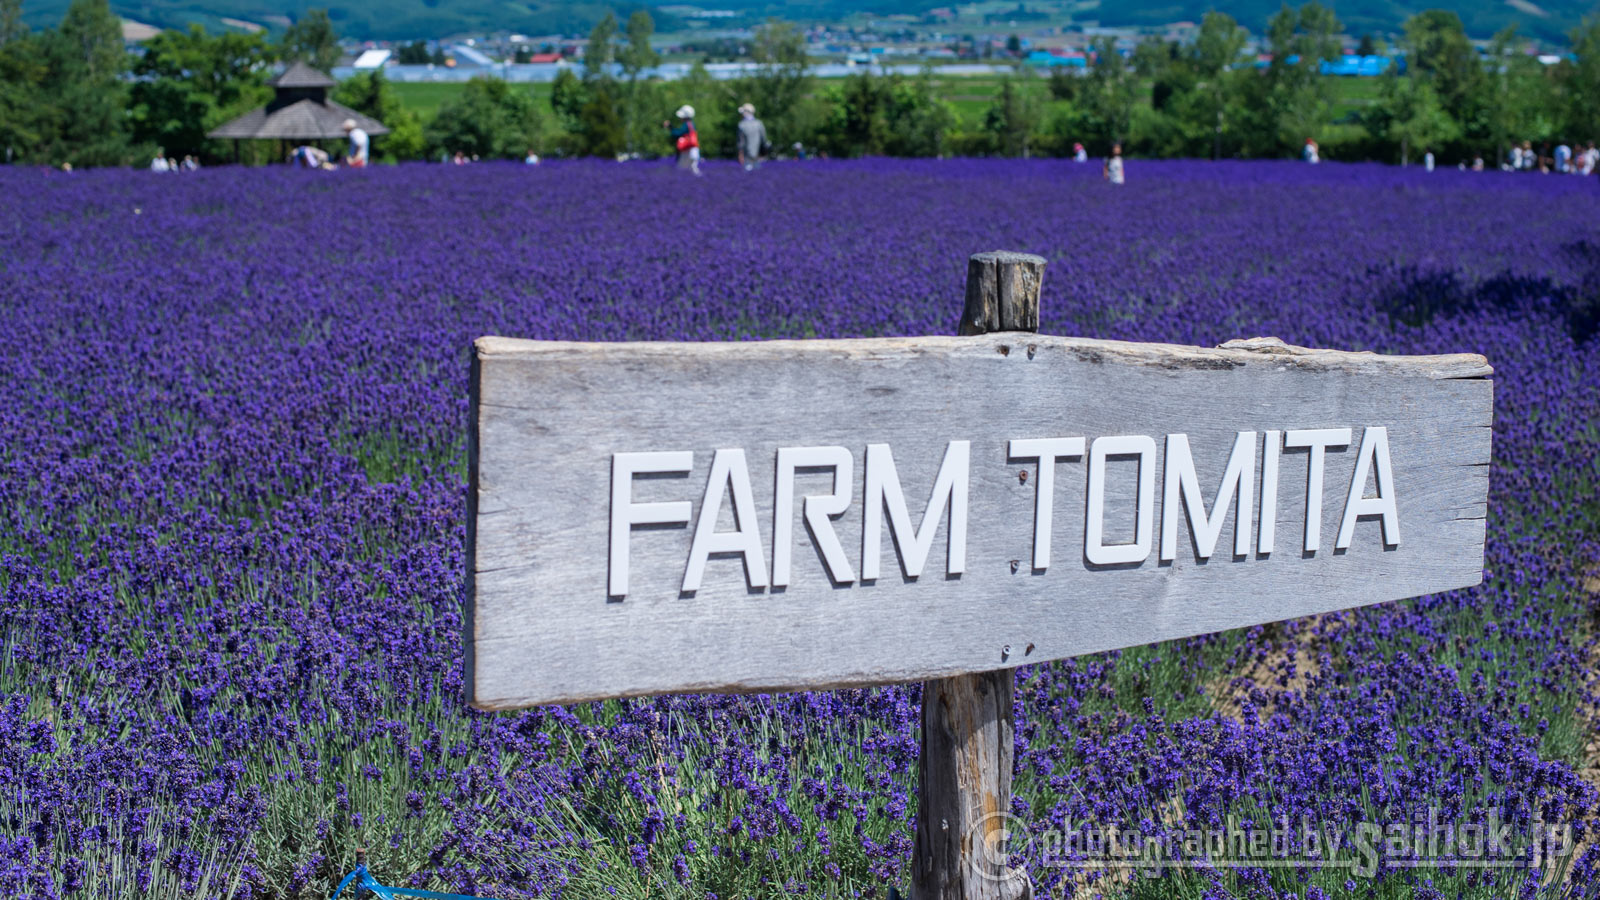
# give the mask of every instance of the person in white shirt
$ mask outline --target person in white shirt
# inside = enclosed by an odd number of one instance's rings
[[[171,171],[171,166],[164,154],[164,148],[157,148],[156,153],[150,164],[150,170],[157,172],[167,172]]]
[[[1117,143],[1112,146],[1111,154],[1105,162],[1103,170],[1103,178],[1113,185],[1123,185],[1125,181],[1125,168],[1121,145]]]
[[[1428,173],[1434,171],[1435,167],[1435,155],[1430,151],[1426,151],[1424,158],[1425,169]]]
[[[341,126],[349,140],[349,146],[345,159],[346,165],[356,168],[365,167],[368,163],[370,139],[366,132],[360,128],[353,119],[345,119]]]
[[[1318,164],[1320,161],[1320,152],[1317,142],[1313,139],[1308,137],[1305,142],[1303,153],[1303,157],[1304,161],[1310,164]]]
[[[1073,158],[1075,162],[1082,163],[1087,162],[1088,156],[1085,147],[1079,142],[1075,142],[1073,146]]]
[[[1562,143],[1557,146],[1554,151],[1554,160],[1555,170],[1559,173],[1569,173],[1571,170],[1572,151],[1569,145]]]

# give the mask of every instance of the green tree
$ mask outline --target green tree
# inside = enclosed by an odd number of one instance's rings
[[[1571,47],[1575,60],[1564,65],[1561,74],[1564,89],[1565,115],[1565,132],[1578,141],[1600,140],[1600,15],[1588,19],[1570,33]]]
[[[925,71],[917,77],[909,79],[899,75],[875,76],[869,73],[854,75],[830,84],[825,90],[823,101],[828,111],[825,122],[820,125],[815,141],[836,156],[890,155],[903,156],[935,156],[944,153],[947,137],[955,122],[954,110],[936,97],[929,74]]]
[[[631,81],[636,80],[643,70],[658,65],[661,59],[660,55],[650,44],[655,29],[654,22],[649,13],[642,9],[636,11],[630,16],[626,28],[626,44],[615,51],[616,59],[625,77]]]
[[[1038,109],[1031,99],[1010,77],[1001,81],[998,92],[986,111],[982,130],[990,136],[997,153],[1004,156],[1027,156],[1029,151],[1029,141],[1039,121]]]
[[[1320,74],[1320,62],[1340,56],[1339,36],[1343,28],[1331,9],[1311,0],[1296,10],[1285,4],[1269,22],[1265,43],[1272,58],[1264,73],[1243,82],[1239,135],[1243,151],[1252,156],[1280,156],[1299,147],[1304,139],[1318,137],[1330,120],[1332,82]]]
[[[544,127],[531,93],[525,88],[515,87],[500,79],[488,77],[477,77],[468,82],[458,96],[442,106],[424,131],[430,156],[460,152],[485,158],[520,158],[530,149],[543,150]]]
[[[339,83],[332,92],[332,99],[380,122],[390,129],[389,134],[374,138],[373,153],[375,158],[387,162],[425,158],[427,150],[425,133],[418,115],[405,107],[380,69],[359,73]]]
[[[1083,139],[1101,151],[1108,150],[1111,144],[1126,141],[1129,137],[1134,109],[1139,100],[1137,79],[1128,62],[1116,49],[1114,39],[1106,36],[1094,44],[1095,58],[1078,102],[1082,112]]]
[[[1426,80],[1402,76],[1392,69],[1384,78],[1378,102],[1365,121],[1372,136],[1386,140],[1397,148],[1401,165],[1408,165],[1412,151],[1426,151],[1455,140],[1460,134],[1460,126],[1445,110],[1430,84]]]
[[[647,142],[645,135],[646,119],[644,112],[653,95],[646,84],[639,83],[642,71],[660,64],[661,57],[651,45],[655,22],[645,10],[637,10],[629,17],[626,30],[627,43],[617,51],[617,59],[625,78],[624,116],[625,142],[628,150],[633,151]]]
[[[128,91],[124,78],[129,68],[129,58],[124,48],[120,20],[111,11],[106,0],[73,0],[59,28],[40,35],[43,75],[33,101],[39,104],[37,143],[30,153],[34,159],[51,163],[71,162],[74,166],[127,165],[142,153],[131,143],[126,112]]]
[[[1192,124],[1197,132],[1210,134],[1210,151],[1213,159],[1221,158],[1229,125],[1228,106],[1235,100],[1237,75],[1235,68],[1242,60],[1243,51],[1250,34],[1230,15],[1213,11],[1205,15],[1195,41],[1188,51],[1188,63],[1196,79],[1194,92],[1178,115]]]
[[[1447,112],[1460,123],[1472,123],[1479,117],[1486,84],[1486,71],[1476,49],[1467,37],[1459,15],[1453,11],[1433,9],[1416,14],[1404,23],[1405,49],[1409,76],[1426,82]]]
[[[758,67],[752,76],[729,85],[738,102],[753,103],[772,137],[783,136],[786,141],[797,139],[805,140],[805,133],[816,128],[810,120],[815,108],[807,103],[811,90],[811,79],[803,34],[791,23],[769,21],[756,29],[751,46],[751,57]]]
[[[565,131],[576,132],[579,127],[580,112],[587,100],[587,90],[582,82],[569,68],[561,68],[552,84],[550,104],[559,124]]]
[[[21,0],[0,0],[0,46],[19,40],[27,35],[28,29],[22,18],[22,7]]]
[[[606,81],[612,78],[609,68],[615,56],[614,44],[619,25],[614,15],[608,11],[606,15],[591,31],[583,57],[585,71],[584,78],[585,82]]]
[[[46,126],[47,111],[42,108],[40,97],[47,68],[40,52],[40,40],[28,34],[20,19],[20,5],[13,0],[4,0],[13,6],[18,16],[5,41],[0,44],[0,158],[8,162],[29,157],[28,148],[39,145]]]
[[[618,109],[622,105],[616,95],[617,88],[613,82],[605,80],[594,85],[587,93],[587,98],[579,112],[579,152],[584,155],[607,157],[613,157],[627,150],[628,138],[626,124]]]
[[[130,115],[135,141],[160,147],[170,156],[194,155],[212,161],[228,153],[221,143],[207,140],[207,131],[266,101],[272,93],[265,85],[265,65],[273,56],[262,35],[231,32],[210,36],[199,25],[192,25],[187,32],[164,31],[142,43],[144,51],[134,66],[130,100]]]
[[[338,36],[326,9],[311,9],[285,30],[280,42],[280,52],[283,59],[290,61],[302,61],[326,73],[336,66],[342,54],[338,44]]]
[[[1071,102],[1077,97],[1081,86],[1081,79],[1067,66],[1051,66],[1048,78],[1048,89],[1052,99]]]
[[[403,65],[425,65],[432,61],[425,42],[418,40],[409,44],[401,46],[396,53],[396,61]]]

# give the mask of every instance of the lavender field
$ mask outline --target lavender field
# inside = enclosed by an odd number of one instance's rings
[[[659,165],[411,166],[334,173],[217,169],[185,174],[0,170],[0,569],[0,891],[12,898],[327,898],[363,846],[380,881],[494,897],[647,898],[881,897],[906,887],[916,801],[917,687],[771,696],[684,696],[492,715],[467,711],[460,698],[468,350],[480,334],[583,340],[740,340],[954,333],[968,253],[1002,247],[1045,255],[1042,332],[1204,345],[1265,334],[1303,345],[1400,353],[1478,351],[1494,363],[1497,402],[1486,581],[1474,590],[1017,670],[1017,814],[1041,829],[1113,822],[1157,834],[1199,824],[1294,822],[1498,821],[1525,838],[1537,822],[1571,824],[1574,852],[1533,869],[1382,865],[1369,878],[1339,867],[1169,868],[1156,877],[1063,868],[1020,854],[1042,896],[1168,898],[1542,898],[1600,896],[1597,627],[1600,615],[1600,191],[1592,179],[1267,163],[1133,163],[1124,189],[1103,185],[1098,170],[1059,161],[868,162],[772,165],[750,176],[715,162],[698,181]]]

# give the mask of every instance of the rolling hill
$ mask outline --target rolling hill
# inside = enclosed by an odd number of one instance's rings
[[[348,37],[384,39],[430,38],[501,30],[534,34],[582,34],[610,8],[624,16],[635,4],[613,6],[592,0],[255,0],[111,0],[114,11],[127,18],[162,27],[179,27],[197,21],[211,28],[242,27],[243,22],[277,29],[308,7],[326,6],[340,32]],[[1404,19],[1422,9],[1446,5],[1459,13],[1473,37],[1486,37],[1514,22],[1524,34],[1557,43],[1594,8],[1591,0],[1468,0],[1448,4],[1388,0],[1333,0],[1332,4],[1350,34],[1397,32]],[[1208,9],[1221,8],[1258,34],[1281,0],[1075,0],[1036,0],[1029,6],[1072,10],[1072,21],[1110,26],[1149,25],[1200,18]],[[764,0],[699,0],[707,8],[732,10],[737,16],[715,21],[732,26],[776,16],[799,21],[836,20],[860,13],[922,13],[939,6],[952,6],[951,0],[802,0],[783,4]],[[37,28],[58,22],[69,0],[33,0],[25,4],[25,19]],[[684,23],[670,1],[652,4],[660,32],[670,32]],[[1011,5],[1009,0],[989,0],[976,6],[1002,11]]]

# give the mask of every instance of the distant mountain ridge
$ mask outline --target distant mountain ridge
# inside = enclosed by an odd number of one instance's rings
[[[277,29],[309,7],[325,6],[343,36],[360,39],[403,40],[503,31],[531,34],[583,34],[611,8],[622,17],[640,4],[609,4],[587,0],[294,0],[279,5],[271,0],[112,0],[113,11],[128,19],[160,27],[182,27],[194,21],[216,30],[251,23]],[[1522,34],[1555,43],[1564,43],[1565,34],[1595,9],[1591,0],[1464,0],[1456,3],[1398,2],[1394,0],[1335,0],[1332,5],[1350,35],[1397,33],[1405,19],[1422,9],[1444,7],[1458,12],[1471,36],[1485,39],[1508,24],[1517,23]],[[1147,26],[1179,21],[1197,21],[1212,8],[1230,13],[1255,34],[1261,34],[1269,17],[1279,9],[1281,0],[1103,0],[1097,8],[1075,14],[1078,21],[1094,21],[1103,26]],[[785,4],[758,0],[699,0],[698,7],[736,11],[736,17],[719,21],[731,25],[772,16],[802,21],[840,19],[855,13],[924,13],[934,8],[954,6],[954,0],[913,0],[899,3],[868,0],[802,0]],[[25,19],[37,28],[58,23],[70,0],[24,0]],[[657,18],[659,31],[671,31],[683,21],[673,12],[652,8],[658,6],[675,7],[673,0],[645,5]],[[1029,23],[1018,22],[1014,30],[1026,33]]]

